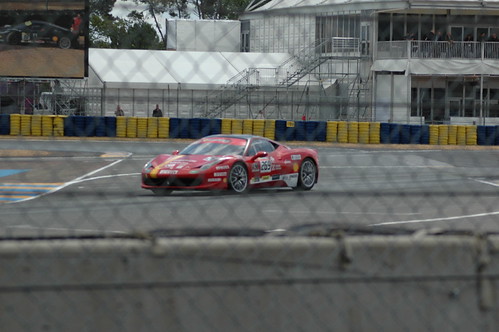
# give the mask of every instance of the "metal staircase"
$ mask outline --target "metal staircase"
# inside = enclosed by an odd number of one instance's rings
[[[255,68],[249,68],[242,71],[229,80],[222,88],[209,94],[200,106],[205,108],[202,113],[205,118],[216,118],[231,106],[241,100],[248,96],[250,92],[258,88],[258,70]]]
[[[341,120],[350,120],[361,121],[368,120],[370,103],[370,99],[371,93],[369,87],[371,75],[370,73],[367,79],[362,79],[361,75],[358,73],[350,83],[348,89],[348,99],[347,106],[342,110],[341,115]]]
[[[268,68],[249,68],[242,71],[229,80],[220,90],[214,92],[206,97],[206,99],[201,106],[205,108],[202,113],[204,117],[211,118],[219,117],[223,112],[239,101],[249,96],[251,92],[261,87],[260,80],[260,72],[264,70],[268,70]],[[286,88],[293,85],[327,60],[327,57],[321,57],[320,51],[325,42],[319,43],[315,42],[311,45],[303,49],[298,53],[284,62],[276,68],[271,69],[274,73],[275,78],[273,87],[282,88]]]

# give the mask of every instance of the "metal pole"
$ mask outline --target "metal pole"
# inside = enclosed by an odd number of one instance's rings
[[[480,121],[479,122],[483,124],[481,125],[485,125],[485,119],[483,116],[483,74],[481,74],[480,77],[480,113],[479,117]]]

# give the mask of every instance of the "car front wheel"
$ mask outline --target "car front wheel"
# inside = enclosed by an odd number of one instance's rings
[[[233,165],[230,171],[229,176],[229,189],[237,193],[243,193],[248,191],[249,187],[249,183],[248,172],[246,168],[242,163],[238,162]]]
[[[300,190],[311,190],[316,182],[317,171],[317,167],[314,161],[309,158],[305,158],[301,164],[298,176],[298,185],[293,189]]]

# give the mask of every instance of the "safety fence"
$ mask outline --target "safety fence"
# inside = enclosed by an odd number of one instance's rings
[[[233,119],[179,118],[129,117],[112,117],[29,115],[12,114],[10,115],[0,115],[0,135],[25,136],[106,137],[131,138],[172,138],[195,139],[214,134],[246,134],[262,136],[281,141],[316,141],[340,143],[377,144],[419,144],[442,145],[499,145],[499,125],[414,125],[372,122],[318,121],[296,121],[253,119]]]

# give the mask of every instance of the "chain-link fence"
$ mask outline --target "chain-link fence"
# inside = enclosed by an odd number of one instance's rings
[[[193,31],[174,31],[178,49],[160,50],[92,49],[88,50],[88,77],[24,75],[33,52],[54,50],[59,56],[83,50],[28,42],[24,45],[0,42],[0,59],[15,59],[23,75],[3,75],[0,86],[0,330],[5,331],[431,331],[495,331],[498,327],[498,271],[499,123],[499,75],[495,40],[499,10],[490,0],[484,7],[473,2],[451,9],[437,1],[424,8],[398,8],[398,4],[349,1],[328,5],[317,2],[316,9],[274,1],[251,4],[239,21],[224,22],[223,29],[238,29],[242,52],[222,52],[213,37],[225,34],[200,20]],[[80,9],[60,9],[64,20],[50,10],[50,21],[64,22]],[[0,19],[6,21],[16,2],[0,1]],[[46,11],[36,0],[28,15],[41,19]],[[56,67],[55,58],[44,58],[41,65]],[[451,32],[452,41],[437,37]],[[181,49],[184,45],[197,45],[200,49]],[[468,43],[473,54],[463,52]]]

